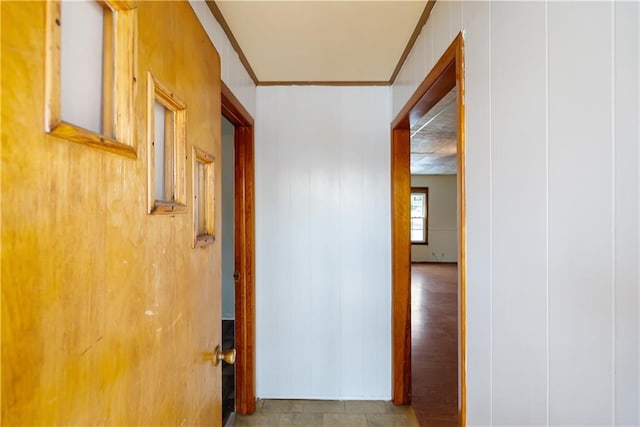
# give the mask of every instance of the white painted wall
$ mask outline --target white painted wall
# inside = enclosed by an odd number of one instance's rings
[[[221,209],[222,268],[222,319],[235,319],[235,282],[233,278],[233,274],[235,270],[235,257],[234,250],[235,246],[234,225],[234,205],[235,201],[234,194],[234,127],[228,120],[223,117],[222,122],[221,173],[221,193],[222,198]]]
[[[221,60],[221,78],[250,114],[255,118],[255,107],[256,87],[240,60],[238,56],[223,30],[217,22],[206,4],[204,0],[188,0],[191,6],[220,56]]]
[[[411,187],[429,187],[428,206],[428,245],[411,245],[411,262],[457,262],[457,175],[411,175]]]
[[[475,425],[640,425],[640,271],[640,160],[639,97],[640,3],[639,2],[438,2],[392,90],[394,115],[401,107],[461,28],[465,30],[466,92],[466,154],[467,251],[468,424]]]
[[[391,333],[389,152],[390,92],[389,87],[257,87],[256,147],[256,257],[257,396],[262,398],[389,399],[391,395]]]

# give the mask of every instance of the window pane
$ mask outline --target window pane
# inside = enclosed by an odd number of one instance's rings
[[[195,205],[196,213],[195,223],[197,228],[196,232],[198,236],[207,234],[206,219],[206,189],[207,191],[206,180],[205,165],[197,160],[196,165],[196,177],[195,181],[196,185],[196,207]]]
[[[424,217],[424,194],[416,194],[411,194],[411,217]]]
[[[166,117],[165,107],[161,104],[155,101],[154,110],[154,170],[155,178],[154,183],[155,199],[161,201],[165,201],[165,115]]]
[[[61,119],[66,122],[101,134],[103,129],[102,121],[103,110],[103,33],[104,9],[95,1],[89,0],[81,1],[61,1],[61,92]]]
[[[415,241],[419,242],[424,241],[424,235],[423,230],[411,230],[411,241]]]
[[[428,188],[411,188],[411,199],[411,241],[417,243],[426,243],[427,231],[427,200]]]

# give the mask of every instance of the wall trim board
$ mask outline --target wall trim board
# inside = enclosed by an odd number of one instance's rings
[[[457,262],[443,261],[444,262],[425,261],[412,261],[411,263],[412,265],[416,264],[419,265],[426,264],[424,265],[435,264],[439,264],[437,265],[446,264],[458,264]]]
[[[234,258],[235,270],[241,274],[235,285],[235,346],[237,351],[235,384],[236,414],[252,414],[256,409],[255,340],[255,204],[254,177],[255,173],[254,150],[254,134],[253,119],[246,109],[238,100],[224,82],[221,82],[222,115],[234,125],[234,164],[235,181],[234,198],[235,220],[235,251]]]
[[[392,394],[394,405],[406,405],[411,403],[411,305],[410,293],[411,289],[409,215],[410,172],[409,168],[410,154],[410,126],[432,107],[440,99],[453,88],[457,87],[458,130],[457,145],[458,154],[457,165],[458,220],[459,300],[458,316],[459,320],[459,421],[461,426],[466,425],[466,276],[465,181],[464,48],[463,36],[460,32],[391,123],[391,145],[392,157],[391,161],[392,245],[392,364],[393,383]]]
[[[223,82],[221,82],[222,86],[222,98],[223,96],[222,112],[223,116],[232,123],[235,127],[253,127],[254,123],[254,119],[248,111],[242,104],[227,85]]]
[[[262,81],[257,83],[257,86],[389,86],[391,82],[387,81]]]

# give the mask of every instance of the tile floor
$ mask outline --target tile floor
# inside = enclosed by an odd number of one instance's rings
[[[391,402],[381,401],[335,401],[313,400],[258,400],[255,414],[248,416],[235,415],[232,426],[271,426],[278,427],[283,426],[327,427],[331,426],[352,427],[410,427],[419,426],[411,407],[396,407]]]

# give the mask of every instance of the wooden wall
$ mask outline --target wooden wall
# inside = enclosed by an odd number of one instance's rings
[[[44,114],[45,2],[2,2],[2,425],[187,425],[220,423],[220,368],[213,368],[203,357],[220,342],[220,244],[192,250],[192,203],[185,214],[155,216],[146,214],[146,75],[149,70],[187,104],[187,200],[191,200],[191,145],[220,157],[220,62],[215,50],[187,2],[142,2],[138,2],[138,50],[136,74],[135,131],[136,160],[46,135],[43,130]],[[219,190],[220,168],[216,168],[216,194]],[[219,198],[216,202],[216,223],[220,220]]]

